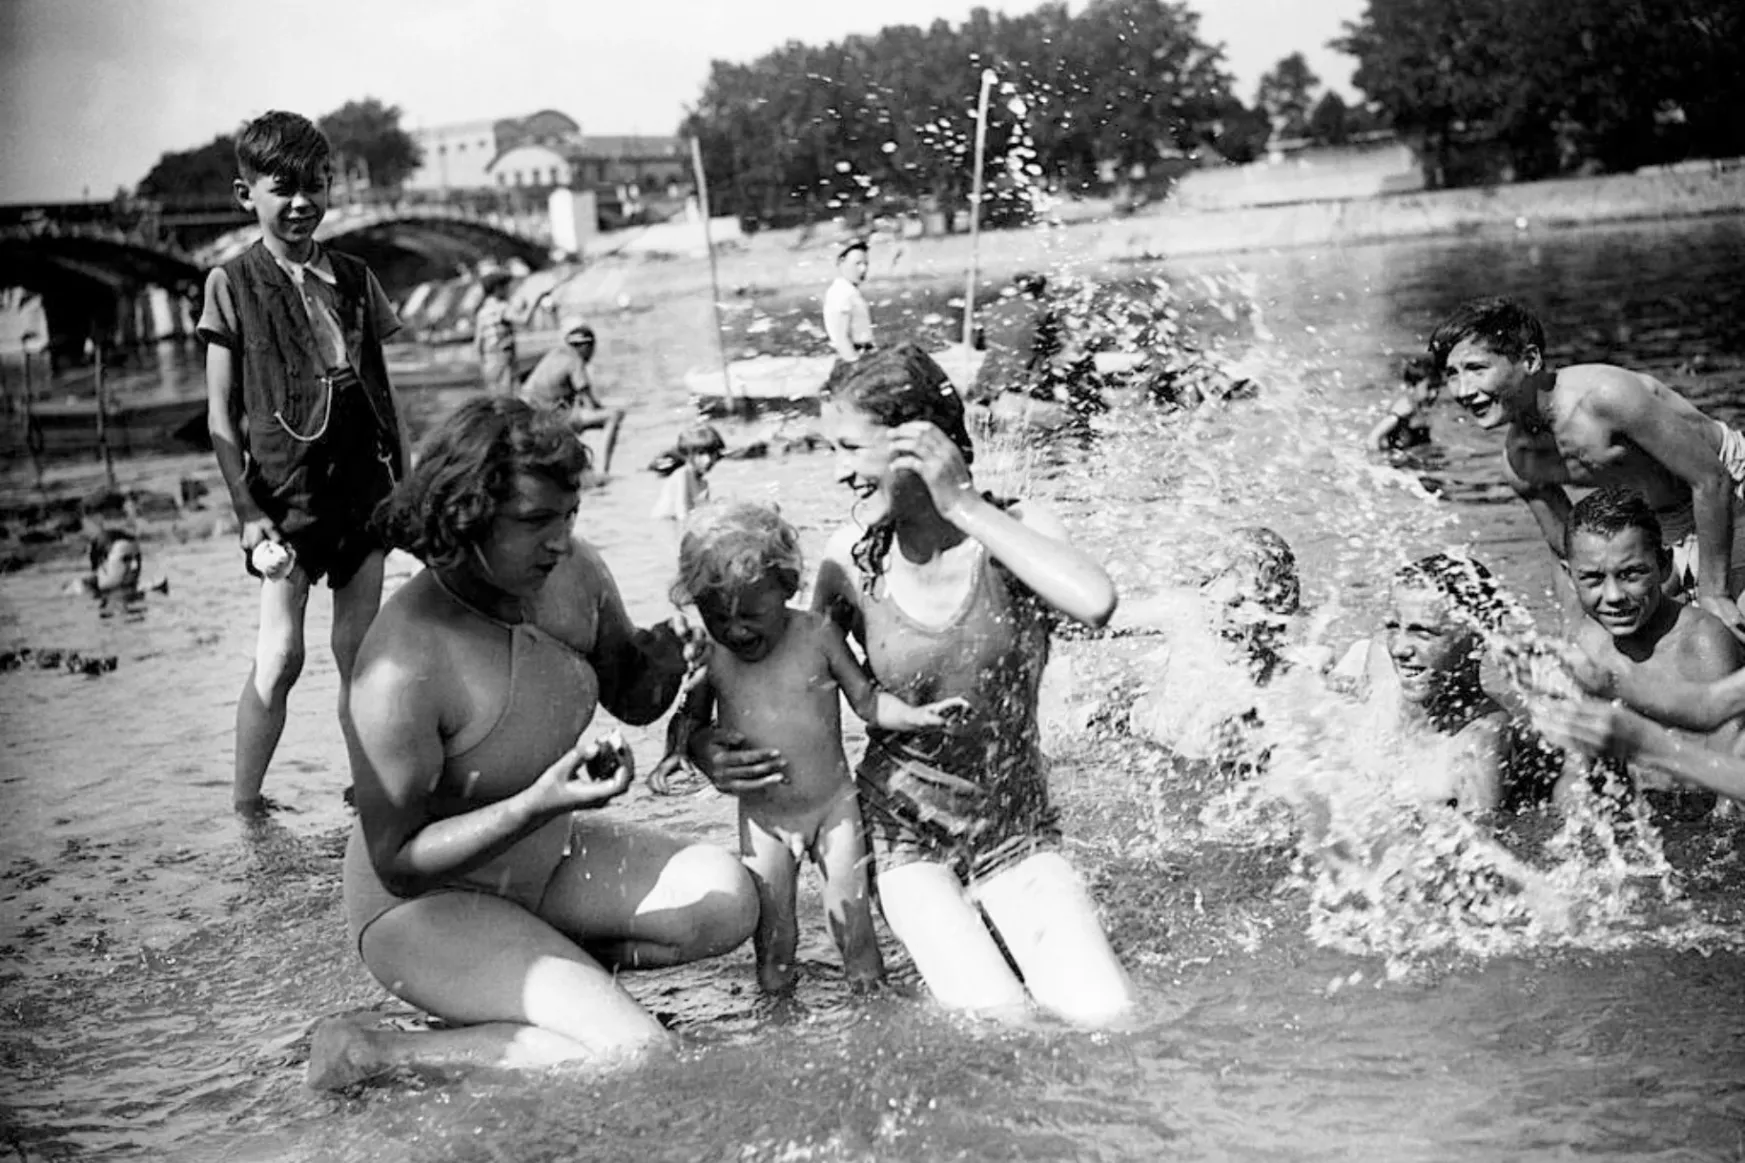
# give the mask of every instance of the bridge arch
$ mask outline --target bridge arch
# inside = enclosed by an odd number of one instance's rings
[[[429,270],[411,281],[440,274],[452,274],[458,266],[476,266],[486,261],[517,259],[536,269],[550,264],[549,244],[506,229],[490,218],[443,206],[419,206],[400,209],[385,207],[342,207],[331,210],[317,229],[316,238],[364,258],[379,270],[421,265]],[[193,256],[202,267],[218,266],[243,252],[259,234],[253,226],[226,233]]]

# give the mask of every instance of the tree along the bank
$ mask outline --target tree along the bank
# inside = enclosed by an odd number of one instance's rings
[[[1236,126],[1240,145],[1251,149],[1219,50],[1199,39],[1198,17],[1183,4],[1152,0],[1095,0],[1075,17],[1064,3],[1050,3],[1017,17],[975,9],[961,25],[894,26],[820,47],[791,42],[747,65],[715,60],[701,95],[680,130],[701,140],[713,206],[756,222],[779,224],[892,205],[919,206],[949,213],[964,208],[973,183],[974,114],[981,72],[991,67],[998,78],[988,119],[985,174],[991,214],[1021,215],[1027,191],[1041,186],[1074,191],[1100,185],[1109,174],[1153,169],[1173,157],[1221,145],[1223,126]]]
[[[417,143],[399,127],[400,110],[372,98],[350,102],[317,120],[333,147],[335,171],[342,179],[362,176],[376,188],[397,187],[417,166],[421,157]],[[136,188],[136,195],[171,205],[205,205],[228,202],[233,199],[232,184],[237,175],[234,136],[227,133],[193,150],[165,152]]]
[[[1330,45],[1360,62],[1353,82],[1404,132],[1423,146],[1427,179],[1433,186],[1543,177],[1587,169],[1615,171],[1691,157],[1736,156],[1745,150],[1745,71],[1739,64],[1745,45],[1745,6],[1737,0],[1368,0],[1366,12]]]

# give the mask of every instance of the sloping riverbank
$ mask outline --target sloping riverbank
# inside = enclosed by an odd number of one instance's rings
[[[1024,269],[1060,270],[1137,260],[1208,258],[1288,248],[1338,246],[1438,235],[1465,236],[1504,231],[1523,235],[1609,222],[1745,213],[1745,167],[1715,167],[1698,172],[1654,172],[1219,210],[1194,211],[1168,203],[1133,216],[983,233],[977,250],[983,286]],[[825,286],[833,275],[833,231],[825,227],[759,233],[717,253],[718,271],[723,297],[761,291]],[[709,291],[711,271],[701,256],[600,259],[562,289],[565,303],[584,310]],[[962,278],[973,255],[968,235],[915,238],[874,237],[872,280]]]

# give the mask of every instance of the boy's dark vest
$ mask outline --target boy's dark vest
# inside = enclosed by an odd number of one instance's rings
[[[316,345],[306,311],[294,283],[260,242],[224,265],[236,305],[240,346],[237,352],[240,389],[233,394],[233,418],[247,443],[251,475],[271,487],[299,475],[322,443],[333,441],[334,433],[312,442],[288,438],[285,428],[307,437],[320,430],[332,401],[313,354]],[[362,335],[358,372],[382,453],[389,457],[394,480],[403,476],[398,423],[369,292],[367,264],[350,256],[325,248],[335,279],[339,318],[349,349],[360,331]]]

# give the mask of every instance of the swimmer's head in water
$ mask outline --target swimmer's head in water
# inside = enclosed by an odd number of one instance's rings
[[[1410,703],[1425,704],[1457,693],[1479,698],[1478,673],[1485,637],[1501,628],[1508,611],[1490,571],[1474,559],[1438,552],[1408,564],[1394,573],[1390,594],[1390,608],[1384,624],[1386,646],[1404,697]]]
[[[1267,527],[1252,526],[1236,529],[1221,550],[1214,556],[1200,590],[1209,597],[1221,599],[1226,606],[1244,608],[1254,616],[1273,619],[1289,618],[1299,612],[1301,605],[1301,587],[1294,553],[1283,537]]]
[[[492,396],[470,399],[421,443],[415,466],[378,510],[377,520],[389,543],[433,567],[456,565],[488,536],[499,507],[516,497],[518,480],[524,475],[542,479],[570,493],[578,489],[589,462],[587,451],[566,422],[554,412],[540,410],[517,398]]]
[[[1438,393],[1441,387],[1441,381],[1434,362],[1427,356],[1410,356],[1401,362],[1399,373],[1400,382],[1408,387],[1427,391],[1432,397]]]
[[[1256,668],[1256,678],[1264,681],[1278,661],[1288,623],[1301,609],[1301,589],[1294,554],[1285,540],[1269,527],[1253,526],[1236,529],[1213,555],[1199,590],[1210,605],[1221,637],[1243,649]]]
[[[799,591],[803,566],[797,531],[772,507],[747,503],[703,506],[688,521],[680,544],[679,575],[670,592],[675,605],[695,604],[712,639],[741,658],[752,662],[768,655],[786,624],[787,604]]]
[[[726,443],[720,431],[713,426],[705,423],[700,423],[688,427],[681,431],[675,443],[675,449],[681,457],[706,456],[718,459],[726,452]]]
[[[1661,524],[1648,503],[1638,493],[1605,487],[1589,494],[1575,505],[1565,526],[1565,569],[1572,582],[1583,612],[1614,637],[1626,638],[1648,626],[1664,604],[1666,587],[1672,572],[1672,554],[1663,544]]]
[[[92,538],[88,550],[94,585],[98,591],[105,592],[137,589],[142,569],[142,555],[139,542],[132,534],[122,530],[104,529]]]

